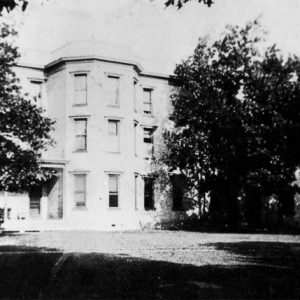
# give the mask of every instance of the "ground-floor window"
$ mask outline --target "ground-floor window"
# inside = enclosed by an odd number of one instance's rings
[[[48,182],[47,181],[46,186],[48,201],[48,206],[47,215],[48,219],[62,219],[63,217],[63,171],[58,169],[57,174],[57,175]]]
[[[79,208],[86,207],[86,179],[87,175],[85,174],[74,174],[74,193],[75,203],[75,207]]]
[[[119,175],[117,174],[109,174],[109,207],[119,207]]]
[[[30,191],[29,192],[29,214],[31,218],[37,218],[41,216],[41,206],[42,190],[42,186],[37,186],[39,187],[36,187]]]
[[[173,206],[173,210],[183,210],[183,206],[184,188],[184,180],[182,175],[173,175],[171,176],[172,190]]]
[[[134,176],[134,204],[136,211],[138,208],[138,176],[136,173]]]
[[[154,179],[151,177],[144,177],[144,206],[145,210],[154,210],[154,189],[153,191],[154,183]]]

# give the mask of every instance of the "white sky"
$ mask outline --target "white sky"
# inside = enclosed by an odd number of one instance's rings
[[[108,42],[125,44],[139,57],[145,58],[162,62],[171,71],[178,62],[192,54],[199,37],[208,34],[214,37],[222,32],[226,24],[234,24],[243,25],[248,21],[261,16],[261,22],[268,31],[270,41],[276,42],[285,53],[290,52],[300,55],[300,0],[213,0],[216,2],[210,9],[194,0],[187,4],[179,11],[175,8],[164,8],[164,0],[29,0],[29,5],[24,13],[14,12],[8,17],[14,19],[19,29],[18,43],[23,54],[27,55],[27,59],[38,64],[48,63],[47,58],[48,53],[70,41],[93,39]],[[29,55],[38,52],[43,55]]]

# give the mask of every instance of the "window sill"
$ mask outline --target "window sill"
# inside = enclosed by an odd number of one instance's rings
[[[116,108],[120,108],[120,105],[116,105],[110,104],[106,106],[109,106],[107,107]]]
[[[113,151],[109,151],[106,153],[112,154],[119,155],[122,153],[119,151],[115,151],[117,152]]]
[[[85,206],[83,207],[75,207],[74,206],[73,211],[87,211],[87,207]]]
[[[74,104],[71,106],[76,107],[83,107],[88,105],[86,104]]]
[[[121,211],[121,208],[119,207],[108,207],[107,210],[116,211]]]
[[[72,153],[86,153],[89,151],[85,150],[76,150],[72,151]]]

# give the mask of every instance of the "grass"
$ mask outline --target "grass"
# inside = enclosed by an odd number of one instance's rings
[[[279,235],[208,234],[179,232],[156,231],[152,232],[103,233],[99,232],[50,232],[13,236],[4,236],[0,238],[0,298],[42,299],[74,298],[89,299],[225,299],[300,299],[300,240],[299,236]]]

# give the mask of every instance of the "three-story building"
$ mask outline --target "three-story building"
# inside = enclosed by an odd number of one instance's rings
[[[156,153],[160,149],[161,133],[167,123],[170,110],[170,94],[173,88],[168,75],[150,73],[143,69],[137,61],[129,59],[126,55],[113,56],[113,51],[107,51],[103,56],[103,44],[87,43],[83,44],[71,43],[59,49],[54,53],[56,57],[48,64],[42,67],[23,65],[16,66],[16,72],[20,79],[25,91],[29,92],[41,107],[45,109],[45,114],[56,122],[53,137],[56,145],[44,153],[41,162],[44,167],[56,169],[58,175],[49,182],[29,193],[19,194],[2,193],[2,205],[5,209],[5,219],[4,228],[22,230],[65,229],[87,229],[104,230],[139,229],[145,226],[184,216],[182,201],[182,182],[174,177],[173,185],[162,186],[153,175],[155,168],[154,160]]]

